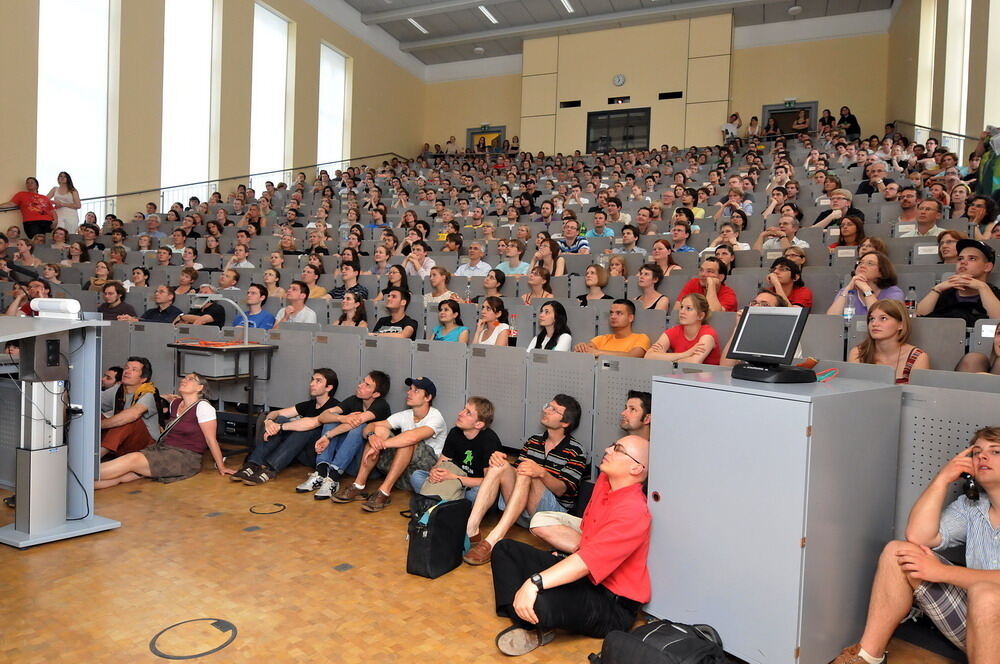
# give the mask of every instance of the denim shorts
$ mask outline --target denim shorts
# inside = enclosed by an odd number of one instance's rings
[[[553,493],[546,488],[544,491],[534,512],[536,513],[545,511],[550,512],[554,511],[563,512],[568,512],[569,508],[564,507]],[[525,509],[519,517],[517,521],[518,525],[524,528],[528,528],[533,514]],[[506,506],[502,492],[498,499],[498,506],[502,512]]]

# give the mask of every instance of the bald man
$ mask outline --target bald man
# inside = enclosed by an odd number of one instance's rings
[[[560,538],[572,554],[558,560],[550,553],[513,540],[501,540],[494,548],[492,558],[493,577],[497,613],[509,617],[513,625],[497,634],[496,643],[502,653],[512,656],[523,655],[551,641],[557,628],[602,639],[612,630],[629,630],[633,624],[639,607],[650,599],[650,583],[647,563],[651,519],[641,487],[647,476],[649,441],[637,435],[627,435],[605,449],[593,495],[579,524],[568,518]]]

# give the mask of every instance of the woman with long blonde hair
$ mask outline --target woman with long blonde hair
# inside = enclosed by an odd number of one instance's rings
[[[911,322],[903,302],[893,299],[875,301],[868,309],[868,333],[865,339],[849,352],[848,361],[854,363],[876,364],[893,367],[895,382],[901,384],[908,383],[911,371],[915,369],[930,369],[929,356],[925,351],[909,343],[911,332]]]

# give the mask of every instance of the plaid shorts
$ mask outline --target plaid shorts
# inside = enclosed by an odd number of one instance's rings
[[[941,633],[963,652],[966,650],[967,599],[967,593],[965,589],[948,584],[923,582],[914,592],[914,602],[931,620]],[[940,561],[948,565],[953,564],[941,555],[936,554]]]
[[[415,469],[429,471],[436,464],[438,455],[434,451],[426,442],[422,441],[416,445],[411,459],[407,467],[395,484],[396,489],[411,490],[410,477]],[[388,473],[396,453],[396,448],[387,448],[382,451],[375,466],[384,473]]]

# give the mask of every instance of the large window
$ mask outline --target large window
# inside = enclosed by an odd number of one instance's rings
[[[43,195],[56,184],[58,173],[63,170],[70,174],[82,198],[100,196],[107,194],[107,155],[109,0],[39,0],[39,32],[37,108],[37,175]],[[86,204],[84,209],[93,209],[100,213],[104,209]]]
[[[209,178],[209,169],[212,79],[213,0],[170,0],[165,3],[161,175],[161,184],[164,188],[204,181]],[[172,191],[166,198],[186,201],[189,196],[196,195],[204,200],[207,187],[202,186]]]
[[[346,76],[347,58],[329,46],[320,44],[320,53],[317,162],[322,164],[344,160],[345,112]]]
[[[264,180],[271,179],[276,181],[283,178],[283,170],[285,166],[286,104],[289,27],[287,21],[262,5],[255,4],[253,33],[250,154],[250,173],[263,173],[261,177],[252,179],[252,185],[260,191]]]

